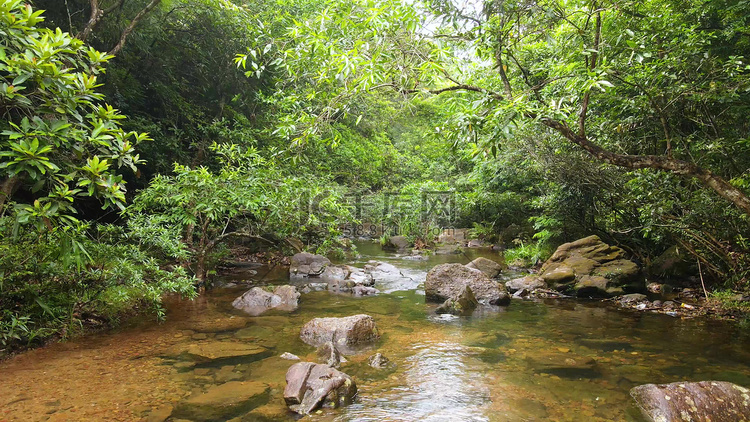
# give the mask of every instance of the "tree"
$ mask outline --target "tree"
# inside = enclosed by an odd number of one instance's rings
[[[124,117],[109,105],[101,104],[102,96],[97,90],[97,77],[104,72],[104,65],[111,56],[83,46],[83,42],[58,29],[54,30],[38,27],[43,19],[40,12],[20,0],[1,0],[0,5],[0,31],[5,34],[0,44],[0,104],[4,118],[0,125],[0,186],[0,214],[4,213],[8,202],[21,188],[25,192],[17,207],[18,222],[32,221],[51,227],[53,220],[71,221],[76,198],[94,197],[104,202],[104,206],[124,207],[125,182],[118,171],[124,167],[135,171],[140,160],[135,151],[136,144],[148,139],[147,134],[123,131],[119,123]]]
[[[262,158],[254,148],[244,149],[236,145],[213,145],[211,149],[219,156],[220,169],[214,173],[206,167],[191,168],[176,163],[173,176],[156,176],[147,188],[139,193],[128,211],[129,215],[144,226],[167,230],[176,234],[191,253],[191,262],[183,262],[190,267],[202,284],[207,283],[213,255],[218,247],[231,239],[249,239],[273,246],[292,236],[317,244],[328,242],[339,234],[339,225],[349,221],[349,212],[341,196],[330,182],[310,175],[304,177],[287,175],[278,162]]]
[[[746,130],[710,133],[724,123],[731,125],[748,104],[747,73],[750,68],[743,57],[748,42],[740,42],[748,25],[748,16],[739,14],[741,1],[706,8],[704,2],[657,0],[645,2],[584,1],[564,2],[552,1],[500,0],[485,2],[480,10],[461,10],[445,2],[428,5],[432,15],[400,2],[363,0],[358,2],[337,2],[313,19],[298,24],[292,31],[296,41],[284,51],[284,63],[293,77],[308,79],[309,98],[324,97],[324,106],[313,112],[303,107],[287,121],[294,122],[298,140],[322,131],[324,126],[346,114],[349,100],[386,86],[404,94],[429,95],[462,92],[474,95],[465,99],[463,131],[454,131],[455,137],[481,137],[486,148],[495,148],[518,127],[533,124],[552,131],[601,162],[629,169],[654,169],[696,179],[744,212],[750,215],[750,200],[742,188],[748,163],[736,163],[735,169],[716,164],[715,154],[741,150],[747,155]],[[437,17],[450,25],[425,24],[426,16]]]

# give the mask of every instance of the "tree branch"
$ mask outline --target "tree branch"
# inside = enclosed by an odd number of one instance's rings
[[[99,7],[99,0],[90,0],[90,4],[91,10],[90,17],[85,27],[80,33],[75,36],[82,41],[86,41],[87,37],[92,33],[94,28],[103,17],[105,12]]]
[[[128,37],[140,20],[153,9],[162,1],[160,0],[151,0],[151,2],[140,11],[133,19],[130,23],[121,34],[119,41],[115,47],[107,54],[112,55],[117,55],[121,51],[125,44]]]
[[[675,174],[697,178],[706,186],[712,189],[722,197],[731,202],[750,216],[750,198],[742,191],[735,187],[719,176],[695,164],[665,156],[616,154],[593,143],[584,136],[580,136],[574,132],[562,122],[549,118],[540,118],[541,123],[559,133],[573,143],[579,146],[595,158],[605,163],[631,169],[642,169],[646,168],[669,171]]]

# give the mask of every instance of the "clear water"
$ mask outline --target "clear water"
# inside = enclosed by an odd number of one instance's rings
[[[168,321],[163,324],[144,322],[103,335],[93,336],[32,351],[0,364],[0,421],[66,421],[137,420],[176,408],[187,397],[228,381],[259,381],[272,387],[267,399],[257,407],[226,413],[214,421],[294,421],[294,415],[287,412],[282,399],[286,371],[293,362],[277,357],[286,351],[314,361],[316,351],[299,340],[299,328],[311,318],[365,313],[374,317],[383,336],[378,343],[352,357],[340,369],[355,378],[360,392],[354,405],[309,416],[310,421],[638,421],[640,417],[630,401],[629,388],[644,383],[661,383],[685,380],[726,380],[750,387],[750,336],[731,323],[701,319],[678,319],[662,315],[618,310],[598,302],[564,300],[539,302],[514,300],[509,308],[483,309],[469,318],[443,318],[434,314],[435,305],[424,304],[424,295],[418,288],[428,269],[441,262],[467,262],[476,255],[502,259],[489,250],[473,250],[464,255],[435,256],[426,261],[407,260],[380,252],[378,245],[360,244],[363,257],[349,264],[359,267],[372,258],[397,265],[407,277],[379,285],[384,294],[363,299],[317,291],[302,296],[298,311],[249,317],[232,309],[229,303],[245,289],[219,289],[193,302],[172,301]],[[256,344],[269,348],[266,354],[202,362],[185,353],[191,346],[223,344]],[[380,371],[367,366],[367,357],[377,350],[397,365]],[[265,281],[273,283],[285,282],[279,272],[270,272]],[[180,420],[190,420],[190,413],[180,412]]]

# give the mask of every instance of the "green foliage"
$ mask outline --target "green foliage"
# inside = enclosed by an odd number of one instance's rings
[[[0,200],[0,212],[8,197],[19,189],[30,189],[33,200],[18,202],[16,215],[21,223],[31,222],[49,225],[51,220],[59,219],[71,223],[74,201],[83,197],[95,197],[104,202],[104,206],[124,207],[125,182],[119,172],[123,167],[133,170],[140,160],[134,149],[136,145],[149,138],[144,134],[124,131],[118,122],[125,118],[109,105],[99,103],[103,96],[95,90],[98,86],[97,77],[104,72],[104,64],[112,57],[85,46],[81,41],[58,29],[52,30],[38,27],[43,19],[40,12],[20,0],[3,0],[0,4],[0,33],[4,34],[0,47],[0,102],[3,106],[5,119],[0,124],[0,180],[5,185]]]
[[[468,232],[469,237],[473,239],[486,240],[491,242],[496,239],[496,235],[494,225],[494,223],[478,222],[473,222],[472,224],[473,226]]]
[[[532,242],[526,243],[519,239],[515,239],[514,243],[516,246],[510,249],[504,250],[504,258],[509,265],[524,267],[529,267],[538,265],[547,260],[552,254],[554,251],[542,242]]]
[[[139,234],[128,232],[119,227],[106,225],[89,225],[65,226],[43,231],[25,230],[16,237],[9,235],[15,222],[13,216],[0,218],[0,228],[4,241],[0,243],[0,323],[0,340],[7,349],[37,343],[50,337],[71,336],[85,328],[116,324],[119,318],[137,311],[154,313],[160,319],[165,316],[161,304],[163,295],[173,293],[188,297],[194,297],[193,279],[181,268],[165,269],[139,245],[142,240]]]
[[[173,176],[156,176],[149,186],[138,194],[128,212],[137,222],[144,222],[168,234],[173,243],[180,238],[183,245],[176,248],[183,260],[187,258],[183,251],[189,251],[194,264],[194,272],[202,282],[206,282],[213,254],[221,243],[232,238],[249,238],[263,241],[273,246],[273,239],[265,237],[270,234],[275,238],[297,237],[309,244],[332,245],[328,240],[339,235],[339,224],[350,219],[349,210],[332,183],[324,179],[289,175],[274,159],[265,159],[254,148],[244,149],[234,145],[213,145],[211,149],[218,155],[220,170],[214,173],[205,167],[192,168],[176,164]]]
[[[730,311],[736,311],[745,314],[750,314],[750,301],[743,300],[743,295],[730,289],[724,289],[720,290],[715,290],[709,294],[709,300],[720,306],[723,310]]]

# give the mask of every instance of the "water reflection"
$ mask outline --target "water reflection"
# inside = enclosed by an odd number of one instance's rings
[[[405,371],[394,387],[375,397],[362,396],[360,403],[346,410],[345,414],[336,419],[342,421],[414,421],[437,422],[460,421],[490,421],[485,413],[490,397],[489,389],[485,384],[486,379],[473,360],[472,354],[467,347],[455,342],[427,342],[414,345],[411,349],[412,355],[404,360]]]

